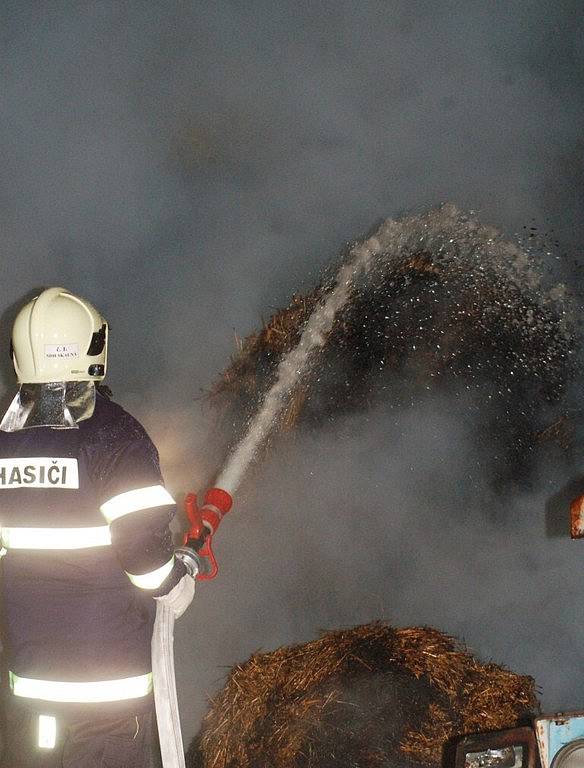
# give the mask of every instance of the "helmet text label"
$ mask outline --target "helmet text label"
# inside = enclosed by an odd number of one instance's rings
[[[69,344],[45,345],[44,349],[45,357],[48,359],[75,359],[79,358],[79,345],[76,343],[71,343]]]

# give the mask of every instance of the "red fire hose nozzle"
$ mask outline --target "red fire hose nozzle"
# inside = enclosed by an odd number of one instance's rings
[[[224,515],[228,513],[233,503],[231,495],[227,492],[218,488],[210,488],[205,495],[203,507],[199,508],[197,504],[197,499],[195,493],[189,493],[185,498],[185,509],[190,525],[189,529],[184,536],[183,544],[196,552],[199,563],[199,568],[196,578],[200,580],[209,580],[215,578],[219,569],[212,548],[212,538],[219,526]]]

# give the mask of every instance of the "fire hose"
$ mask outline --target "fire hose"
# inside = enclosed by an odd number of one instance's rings
[[[174,662],[174,625],[177,614],[176,605],[159,598],[152,640],[152,667],[154,686],[154,696],[163,768],[185,768],[185,762],[177,695]],[[205,496],[204,505],[199,509],[195,494],[188,494],[185,500],[185,507],[190,527],[183,540],[183,545],[174,554],[184,562],[190,575],[185,577],[175,588],[192,589],[192,579],[207,581],[216,577],[218,569],[212,546],[212,538],[224,516],[232,506],[231,495],[218,488],[211,488]],[[177,606],[181,598],[177,596]]]

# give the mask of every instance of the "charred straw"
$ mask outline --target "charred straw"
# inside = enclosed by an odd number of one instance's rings
[[[325,346],[292,394],[280,422],[288,429],[313,427],[382,403],[407,410],[440,393],[459,401],[461,415],[478,426],[475,432],[491,449],[486,461],[493,476],[502,482],[529,473],[542,443],[557,436],[565,441],[568,430],[553,431],[566,409],[566,394],[579,369],[576,357],[577,339],[569,302],[563,285],[548,285],[544,262],[533,247],[524,248],[449,204],[425,214],[385,222],[376,234],[382,251],[352,287],[350,300],[337,315]],[[304,325],[329,288],[326,282],[304,295],[294,295],[289,306],[274,314],[259,332],[248,337],[210,393],[211,402],[237,426],[236,435],[241,435],[272,384],[279,360],[297,344]]]
[[[392,766],[442,766],[448,745],[459,735],[511,727],[537,708],[533,679],[517,675],[495,664],[482,664],[457,641],[430,627],[393,628],[381,622],[324,633],[319,639],[302,645],[284,647],[270,653],[258,653],[232,670],[225,686],[212,703],[200,733],[188,752],[187,765],[191,768],[325,768]]]

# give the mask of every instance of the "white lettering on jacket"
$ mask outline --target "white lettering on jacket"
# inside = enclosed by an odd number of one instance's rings
[[[27,458],[0,459],[0,489],[29,488],[54,488],[79,489],[79,481],[78,464],[77,459],[69,458],[31,457]]]

